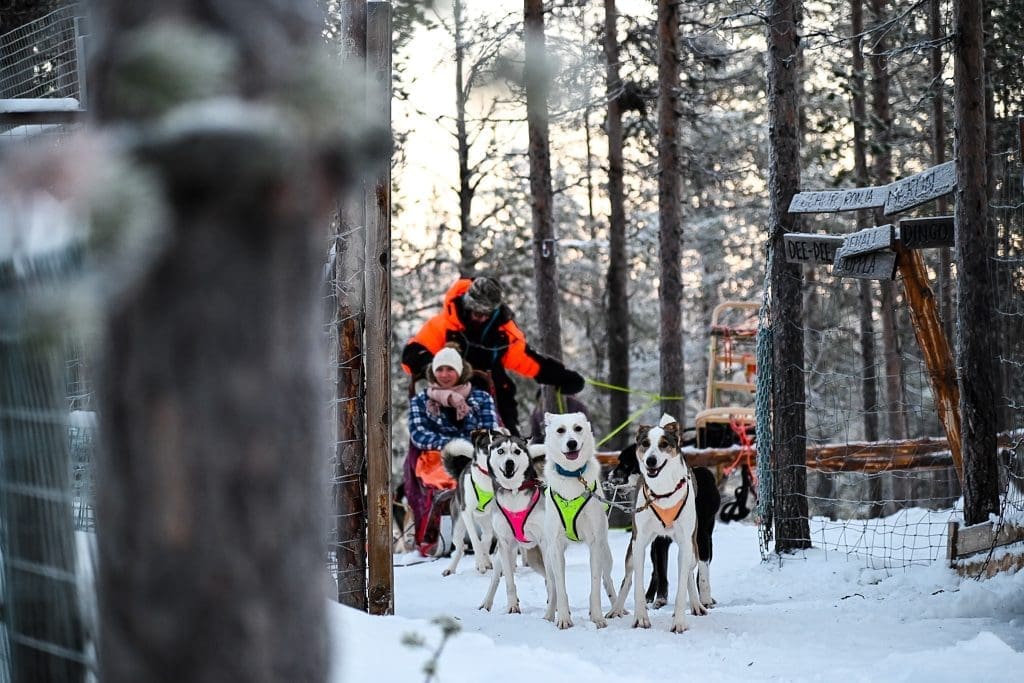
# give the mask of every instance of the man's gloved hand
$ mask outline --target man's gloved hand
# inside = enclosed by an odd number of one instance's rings
[[[558,385],[563,394],[571,395],[579,392],[585,387],[585,381],[583,376],[576,372],[565,368],[561,380]]]

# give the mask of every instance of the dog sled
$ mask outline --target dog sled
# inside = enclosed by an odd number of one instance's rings
[[[759,302],[725,301],[716,306],[712,313],[709,346],[705,407],[694,417],[695,447],[700,448],[716,448],[740,446],[739,453],[731,464],[717,466],[716,479],[721,485],[736,469],[740,471],[741,483],[734,491],[734,500],[721,508],[720,517],[724,522],[741,520],[749,514],[748,497],[757,493],[754,484],[754,446],[755,424],[754,394],[756,387],[756,342]]]

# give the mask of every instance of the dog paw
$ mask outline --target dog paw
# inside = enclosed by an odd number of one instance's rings
[[[492,569],[492,565],[489,560],[483,562],[480,561],[476,562],[476,571],[481,574],[485,574]]]
[[[680,634],[685,632],[688,628],[685,622],[678,621],[674,621],[670,630],[672,633],[676,633]]]
[[[667,604],[667,598],[663,597],[657,597],[651,604],[651,609],[659,609]]]
[[[492,605],[492,603],[485,602],[480,605],[478,609],[490,612]]]
[[[555,625],[560,629],[565,629],[569,628],[573,626],[573,622],[571,616],[567,616],[563,617],[560,616],[555,618]]]
[[[612,608],[605,616],[608,618],[617,618],[625,616],[629,614],[628,610],[624,608]]]
[[[647,616],[637,616],[634,621],[633,628],[640,628],[649,629],[651,626],[651,622]]]
[[[453,570],[447,568],[442,572],[442,576],[445,577],[449,576],[453,574]]]
[[[693,607],[692,614],[696,616],[704,616],[708,614],[708,610],[705,606],[698,603],[698,605]]]

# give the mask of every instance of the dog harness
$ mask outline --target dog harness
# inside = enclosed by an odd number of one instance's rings
[[[588,485],[584,493],[572,499],[563,498],[552,489],[549,489],[550,495],[558,510],[567,537],[572,541],[579,542],[580,540],[576,528],[576,521],[583,508],[590,499],[594,497],[594,492],[597,487],[597,480]]]
[[[514,534],[517,541],[524,544],[532,542],[525,535],[525,523],[531,513],[539,501],[541,493],[539,488],[534,488],[530,501],[526,508],[516,511],[509,510],[499,504],[496,505],[505,518]]]
[[[482,513],[494,497],[494,491],[487,491],[481,488],[471,476],[471,479],[477,499],[476,511]]]
[[[645,482],[643,490],[647,503],[638,510],[638,512],[650,507],[666,529],[670,528],[678,518],[688,499],[689,493],[689,488],[678,503],[670,507],[661,507],[655,504],[654,500],[668,497],[672,495],[685,485],[687,479],[683,478],[673,490],[665,494],[659,495],[652,492]]]

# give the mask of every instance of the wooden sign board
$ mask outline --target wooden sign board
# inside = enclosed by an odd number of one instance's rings
[[[835,276],[865,279],[894,279],[896,267],[896,253],[889,250],[884,250],[847,257],[837,254],[832,272]]]
[[[956,186],[955,161],[950,161],[940,165],[890,184],[889,193],[884,205],[884,213],[888,215],[905,210],[952,192]]]
[[[899,221],[899,240],[904,247],[911,249],[938,247],[954,247],[954,216],[941,216],[912,219],[904,219]]]
[[[889,191],[889,186],[830,191],[822,191],[802,192],[795,194],[788,209],[790,213],[841,212],[853,210],[884,207]]]
[[[786,261],[790,263],[807,263],[815,265],[832,265],[835,259],[836,250],[842,245],[843,236],[813,234],[809,233],[788,233],[783,236],[785,245]]]
[[[892,248],[894,231],[892,225],[886,225],[877,227],[868,228],[846,236],[841,247],[838,252],[838,256],[849,257]]]

